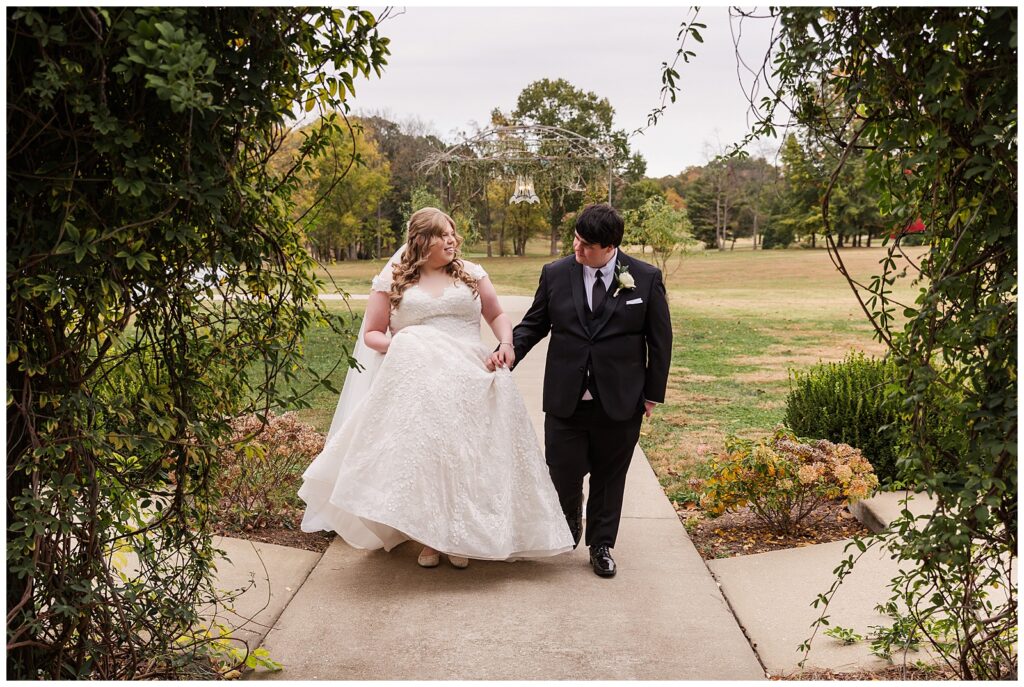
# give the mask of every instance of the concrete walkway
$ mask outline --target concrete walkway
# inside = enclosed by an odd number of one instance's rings
[[[847,541],[706,562],[699,557],[639,447],[629,470],[619,541],[614,553],[620,571],[614,579],[600,579],[591,572],[585,548],[552,558],[512,563],[473,561],[467,570],[455,570],[446,563],[429,571],[415,565],[419,547],[409,541],[391,552],[355,550],[337,537],[324,554],[227,539],[220,542],[233,559],[220,567],[221,588],[239,588],[252,578],[255,585],[235,602],[236,620],[250,619],[238,635],[255,647],[261,642],[283,671],[250,673],[250,679],[321,680],[481,679],[680,680],[711,679],[755,680],[799,671],[797,645],[809,637],[809,625],[820,612],[809,604],[828,588]],[[873,552],[863,558],[829,610],[834,622],[866,634],[867,627],[888,622],[873,607],[888,597],[886,585],[895,570],[894,563]],[[865,643],[846,647],[818,633],[807,666],[839,671],[887,665],[871,656]],[[540,439],[542,435],[541,394],[546,340],[514,372]],[[872,498],[856,510],[859,518],[875,527],[892,519],[900,493]],[[524,297],[501,297],[507,314],[517,323],[531,301]],[[922,499],[911,509],[926,512],[931,505]],[[485,341],[494,341],[485,327]]]

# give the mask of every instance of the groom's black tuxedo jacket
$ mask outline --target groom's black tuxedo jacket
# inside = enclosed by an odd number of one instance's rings
[[[514,331],[513,340],[517,363],[521,361],[536,343],[550,332],[543,395],[543,411],[562,419],[572,416],[583,393],[588,363],[592,369],[601,405],[608,416],[615,420],[626,420],[637,415],[645,400],[663,403],[671,357],[672,332],[665,289],[660,269],[628,256],[619,250],[615,273],[625,266],[635,281],[634,289],[623,289],[613,296],[618,287],[614,279],[603,309],[596,320],[590,321],[584,283],[584,269],[572,255],[544,266],[533,304]]]

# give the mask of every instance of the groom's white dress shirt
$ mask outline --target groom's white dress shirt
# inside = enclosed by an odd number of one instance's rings
[[[597,268],[584,265],[584,280],[585,292],[588,305],[592,310],[592,292],[598,270],[602,270],[602,279],[609,294],[612,294],[612,286],[614,275],[614,267],[618,252],[617,247],[608,262],[604,265]]]

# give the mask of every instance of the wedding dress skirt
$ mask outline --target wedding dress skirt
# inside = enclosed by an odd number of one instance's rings
[[[571,550],[573,542],[523,401],[508,369],[489,372],[483,363],[490,351],[480,343],[480,303],[467,286],[458,282],[436,297],[413,285],[391,317],[392,342],[364,398],[305,472],[299,495],[307,504],[302,531],[333,530],[357,548],[389,550],[409,538],[446,553],[477,559],[500,560],[549,556]]]

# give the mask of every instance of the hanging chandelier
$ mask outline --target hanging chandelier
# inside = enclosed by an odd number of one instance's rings
[[[517,178],[515,191],[509,200],[509,204],[526,203],[538,203],[540,199],[537,195],[534,190],[532,179],[528,176],[518,176]]]

